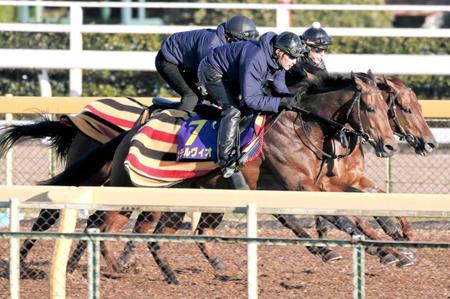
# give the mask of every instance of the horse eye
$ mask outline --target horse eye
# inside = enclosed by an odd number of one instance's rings
[[[412,112],[410,108],[405,108],[403,107],[401,108],[403,112],[404,111],[406,113],[411,114]]]
[[[367,107],[367,112],[372,113],[376,112],[375,111],[375,108],[371,107]]]

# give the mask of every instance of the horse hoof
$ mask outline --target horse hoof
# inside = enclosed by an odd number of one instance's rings
[[[384,265],[388,266],[389,265],[399,262],[399,261],[396,257],[389,253],[380,258],[380,262]]]
[[[225,269],[225,265],[224,264],[220,259],[219,257],[215,256],[213,257],[212,257],[210,262],[214,270],[223,270]]]
[[[412,259],[407,256],[405,256],[405,257],[401,259],[401,260],[397,262],[396,266],[400,268],[405,268],[413,265],[414,263],[413,259]]]
[[[369,246],[366,248],[366,252],[371,255],[377,255],[377,254],[379,250],[379,248],[375,246]]]
[[[342,256],[339,254],[331,250],[328,251],[328,252],[322,255],[322,260],[327,263],[331,263],[342,259]]]
[[[411,260],[414,260],[416,258],[414,253],[408,249],[406,248],[402,248],[398,250],[401,252],[399,253],[403,254],[403,255]]]

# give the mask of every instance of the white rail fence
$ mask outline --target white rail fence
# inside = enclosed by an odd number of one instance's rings
[[[0,68],[70,69],[70,88],[72,96],[82,96],[82,69],[93,69],[155,71],[154,59],[156,52],[105,51],[83,51],[83,33],[133,33],[140,34],[159,33],[164,34],[199,28],[191,26],[87,25],[83,23],[83,9],[94,7],[127,8],[141,8],[206,9],[232,9],[271,10],[276,11],[276,23],[274,27],[259,27],[261,33],[271,30],[279,32],[288,29],[299,34],[306,28],[290,27],[289,20],[289,13],[293,10],[373,11],[450,12],[450,5],[331,5],[285,4],[226,3],[181,3],[159,2],[148,3],[126,2],[103,2],[39,1],[1,1],[0,7],[7,6],[66,7],[70,10],[70,25],[0,23],[0,31],[27,32],[65,32],[70,33],[70,50],[37,50],[15,49],[0,49]],[[371,68],[375,73],[445,75],[450,74],[450,57],[446,55],[399,55],[331,54],[325,59],[330,72],[366,71]],[[327,28],[331,35],[338,36],[393,36],[416,37],[435,37],[450,38],[450,29],[403,29],[381,28]]]
[[[18,234],[10,236],[10,286],[11,298],[18,298],[19,288],[18,216],[18,207],[63,209],[59,232],[74,233],[75,225],[65,227],[63,223],[75,223],[76,210],[82,208],[112,210],[136,208],[158,210],[196,211],[217,213],[228,212],[247,213],[247,219],[247,255],[248,279],[247,284],[248,298],[257,298],[258,291],[257,270],[257,213],[319,215],[373,215],[427,217],[450,218],[450,194],[399,194],[311,192],[259,191],[217,190],[151,188],[89,187],[36,186],[4,186],[0,192],[0,207],[7,207],[10,203],[10,232]],[[58,278],[57,273],[65,273],[71,239],[57,239],[52,260],[50,280],[50,298],[65,298],[65,283],[51,283]],[[358,277],[360,284],[354,287],[355,298],[362,298],[363,288],[363,277],[360,272]],[[127,198],[127,206],[123,206],[123,198]],[[284,243],[280,238],[279,243]]]

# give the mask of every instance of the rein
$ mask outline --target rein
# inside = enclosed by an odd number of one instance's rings
[[[366,143],[371,139],[368,133],[365,132],[362,124],[360,110],[360,102],[362,94],[360,90],[356,90],[353,96],[351,105],[349,109],[346,113],[346,121],[348,120],[351,112],[356,105],[358,112],[358,130],[352,130],[333,120],[321,116],[313,112],[297,107],[293,107],[293,111],[297,112],[297,117],[295,118],[300,120],[302,130],[305,136],[316,151],[321,153],[322,157],[329,159],[340,159],[350,155],[352,153],[356,146],[357,137],[362,137]],[[337,131],[336,134],[343,145],[347,149],[346,153],[338,155],[334,153],[328,153],[316,146],[309,138],[304,125],[304,121],[301,115],[310,117],[312,119],[325,124]],[[350,133],[352,137],[349,143],[347,137]]]

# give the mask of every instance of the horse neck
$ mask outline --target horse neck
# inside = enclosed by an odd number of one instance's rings
[[[342,120],[343,117],[347,112],[350,107],[353,96],[355,91],[350,87],[348,88],[342,89],[319,94],[312,95],[305,97],[304,101],[301,102],[301,107],[322,117],[344,124]]]

